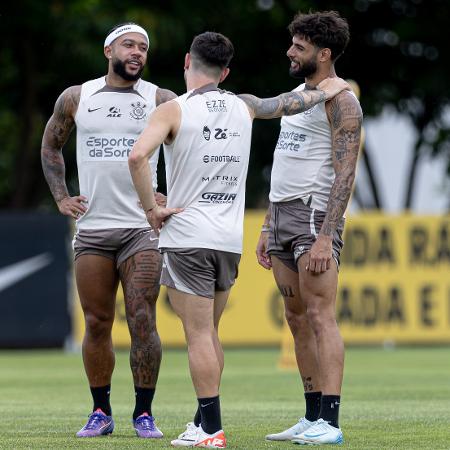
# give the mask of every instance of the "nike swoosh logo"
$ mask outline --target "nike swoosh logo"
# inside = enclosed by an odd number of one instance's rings
[[[309,434],[305,434],[303,435],[307,438],[314,438],[322,436],[328,433],[326,432],[317,434],[313,435]]]
[[[92,112],[96,111],[100,109],[102,109],[102,107],[98,107],[100,108],[92,108],[94,109],[88,108],[88,112]]]
[[[52,262],[53,258],[50,253],[42,253],[42,254],[35,256],[13,264],[0,268],[0,292],[3,291],[47,266]]]
[[[158,240],[157,236],[156,238],[149,237],[149,240],[152,241]]]
[[[214,403],[215,402],[211,402],[206,404],[201,404],[201,407],[206,407]]]

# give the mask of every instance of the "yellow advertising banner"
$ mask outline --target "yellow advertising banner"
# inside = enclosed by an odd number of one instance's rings
[[[411,215],[393,216],[371,214],[350,218],[345,236],[345,243],[342,259],[342,273],[340,277],[337,302],[337,318],[346,343],[378,343],[382,342],[419,343],[450,342],[450,217],[423,217]]]
[[[345,342],[352,344],[429,343],[450,343],[450,216],[418,216],[410,215],[392,216],[381,214],[366,214],[351,217],[347,220],[337,298],[337,316]],[[263,211],[248,211],[245,218],[244,239],[244,249],[238,277],[222,320],[220,333],[224,345],[263,345],[280,343],[283,335],[283,302],[270,272],[263,269],[256,262],[255,249],[264,215]],[[158,300],[157,317],[158,330],[164,345],[177,346],[184,344],[184,336],[180,322],[171,309],[164,287]],[[113,339],[116,346],[129,346],[129,335],[124,312],[123,295],[119,288]],[[84,328],[84,322],[77,298],[74,318],[74,333],[77,342],[81,342]],[[283,339],[292,341],[287,331]]]

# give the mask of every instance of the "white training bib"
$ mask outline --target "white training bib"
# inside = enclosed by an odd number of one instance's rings
[[[146,126],[149,116],[155,108],[155,95],[157,87],[153,84],[139,79],[134,86],[124,89],[107,87],[104,77],[89,81],[82,85],[80,101],[75,118],[77,129],[77,160],[80,189],[80,194],[88,198],[88,210],[77,222],[77,229],[140,228],[149,226],[144,212],[138,205],[139,199],[134,187],[128,167],[128,157],[137,139]],[[156,176],[159,148],[149,161],[153,175],[153,188],[157,187]]]
[[[271,178],[271,187],[269,198],[271,202],[284,202],[301,198],[314,209],[326,211],[329,196],[335,177],[332,158],[332,150],[331,129],[324,103],[319,103],[307,111],[291,116],[281,118],[281,130],[275,150]],[[306,86],[302,84],[294,90],[301,91]]]
[[[161,230],[159,248],[206,248],[237,253],[242,253],[243,222],[245,202],[245,189],[250,149],[252,122],[247,105],[234,94],[219,90],[212,85],[207,85],[195,91],[188,92],[175,100],[181,108],[181,121],[180,128],[173,143],[164,147],[167,174],[168,198],[168,207],[184,207],[184,211],[179,214],[171,216]]]

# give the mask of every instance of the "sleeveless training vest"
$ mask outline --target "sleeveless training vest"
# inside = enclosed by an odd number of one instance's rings
[[[269,198],[271,202],[284,202],[300,198],[312,208],[326,212],[329,195],[335,178],[332,157],[332,151],[331,130],[325,107],[325,103],[323,102],[304,112],[291,116],[281,118],[281,130],[275,150],[271,178],[271,187]],[[294,89],[299,92],[304,89],[305,83]]]
[[[242,253],[243,222],[245,202],[245,186],[250,150],[252,121],[246,104],[232,93],[219,90],[212,85],[207,85],[197,90],[189,92],[174,100],[178,103],[181,109],[181,121],[180,128],[173,143],[164,147],[166,165],[168,193],[168,206],[186,208],[181,214],[174,215],[167,221],[160,234],[160,248],[206,248],[237,253]]]
[[[82,85],[80,101],[75,118],[77,129],[77,159],[80,194],[88,197],[88,210],[77,222],[77,229],[140,228],[149,226],[143,210],[137,205],[139,200],[132,181],[128,166],[128,156],[136,140],[147,125],[148,117],[155,108],[155,95],[157,87],[153,84],[139,79],[134,86],[124,89],[107,87],[104,77],[98,79],[89,81]],[[159,153],[159,148],[149,162],[152,168],[154,190],[157,186],[156,172]]]

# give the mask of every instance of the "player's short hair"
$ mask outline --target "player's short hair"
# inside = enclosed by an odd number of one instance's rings
[[[192,42],[189,52],[196,68],[200,66],[204,70],[216,74],[220,72],[228,66],[234,54],[234,48],[232,42],[225,36],[219,33],[213,32],[204,32],[204,33],[197,35]]]
[[[350,37],[349,27],[346,19],[341,17],[337,11],[324,11],[322,12],[311,12],[307,14],[298,13],[288,27],[291,36],[300,35],[319,48],[329,48],[331,51],[331,58],[333,62],[343,53],[349,41]]]

